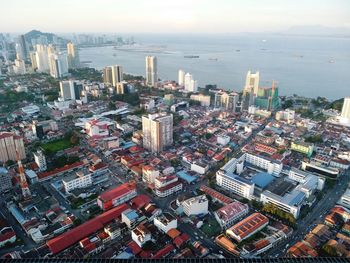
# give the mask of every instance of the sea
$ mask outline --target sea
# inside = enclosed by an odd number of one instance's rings
[[[80,60],[87,62],[89,66],[101,69],[106,66],[115,64],[122,65],[124,72],[136,75],[145,75],[145,56],[150,55],[156,56],[158,60],[158,75],[163,80],[178,80],[178,69],[190,72],[201,88],[208,84],[216,84],[218,88],[236,91],[242,91],[248,70],[260,72],[260,86],[269,87],[274,79],[277,83],[280,95],[291,95],[296,94],[308,97],[322,96],[332,100],[350,95],[350,37],[311,36],[253,33],[246,33],[242,34],[212,35],[191,35],[153,34],[133,35],[136,44],[117,47],[112,46],[80,48]]]

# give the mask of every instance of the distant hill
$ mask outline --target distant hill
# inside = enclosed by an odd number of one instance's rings
[[[345,36],[350,37],[350,27],[329,27],[318,25],[310,25],[308,26],[294,26],[280,33],[283,33],[281,34],[299,35],[303,35],[322,36]]]
[[[42,36],[46,37],[49,43],[52,43],[54,38],[59,38],[57,39],[65,41],[66,40],[62,38],[52,33],[48,33],[42,32],[38,30],[31,30],[31,31],[25,34],[25,39],[29,42],[31,42],[32,39],[36,39]]]
[[[344,98],[343,98],[336,100],[330,103],[327,107],[327,108],[332,109],[334,109],[340,111],[342,110],[342,107],[344,102]]]

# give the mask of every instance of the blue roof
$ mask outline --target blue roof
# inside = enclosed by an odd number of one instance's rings
[[[259,172],[261,173],[257,173],[254,177],[253,175],[252,180],[258,187],[263,189],[264,188],[274,180],[274,178],[271,174],[263,172]]]
[[[126,149],[131,148],[131,147],[136,145],[134,142],[130,141],[129,142],[125,142],[122,147],[122,149]]]
[[[125,211],[124,214],[128,219],[132,221],[133,220],[137,219],[139,217],[135,210],[131,210],[129,211]]]
[[[177,176],[186,181],[189,183],[191,183],[195,181],[196,179],[196,178],[188,174],[184,171],[180,171],[176,173]]]

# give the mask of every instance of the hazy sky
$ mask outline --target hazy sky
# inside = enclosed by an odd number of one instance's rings
[[[106,32],[129,33],[146,32],[164,33],[185,32],[210,33],[214,32],[223,33],[229,32],[264,31],[277,31],[286,29],[291,26],[306,25],[320,25],[334,27],[350,27],[350,0],[7,0],[0,0],[0,32],[26,32],[34,28],[42,31],[59,32]]]

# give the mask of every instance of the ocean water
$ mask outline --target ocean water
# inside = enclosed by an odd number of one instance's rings
[[[155,55],[158,59],[158,72],[161,79],[177,80],[178,70],[182,69],[193,74],[194,79],[198,80],[199,87],[208,84],[217,84],[219,88],[238,91],[242,90],[248,70],[260,70],[260,86],[270,86],[273,79],[277,81],[281,95],[287,95],[296,94],[311,97],[324,96],[331,99],[335,99],[350,95],[350,83],[348,78],[350,70],[350,38],[291,36],[272,34],[238,34],[234,35],[219,35],[205,36],[183,35],[144,35],[134,36],[138,46],[130,49],[117,50],[112,47],[102,47],[84,48],[80,50],[80,61],[91,61],[90,66],[100,69],[108,65],[118,64],[123,66],[124,72],[139,75],[145,75],[145,55]],[[186,55],[196,55],[200,58],[185,58]]]

